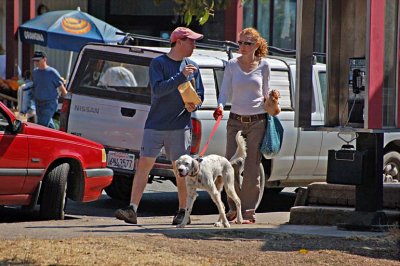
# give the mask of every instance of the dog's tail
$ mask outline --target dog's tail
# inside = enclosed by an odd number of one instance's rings
[[[241,133],[242,133],[242,131],[238,131],[235,138],[237,143],[237,148],[235,153],[230,160],[230,162],[232,165],[239,164],[244,165],[244,161],[247,155],[246,150],[246,143],[244,138]]]

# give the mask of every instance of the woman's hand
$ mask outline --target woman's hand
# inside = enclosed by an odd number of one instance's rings
[[[280,94],[278,90],[271,90],[268,96],[264,100],[264,109],[269,115],[274,116],[278,115],[279,114],[281,110],[279,102]]]
[[[214,119],[217,120],[219,116],[223,116],[223,111],[222,107],[217,107],[219,108],[216,108],[213,114]]]
[[[278,90],[272,89],[274,90],[271,90],[269,94],[269,98],[271,98],[271,100],[276,101],[278,101],[279,103],[280,93]]]

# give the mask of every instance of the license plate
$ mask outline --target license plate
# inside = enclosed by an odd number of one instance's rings
[[[113,151],[109,151],[107,157],[107,166],[110,167],[128,170],[132,170],[134,169],[135,155],[133,154],[126,153]]]

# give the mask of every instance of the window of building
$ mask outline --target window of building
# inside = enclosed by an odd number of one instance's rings
[[[297,0],[254,0],[250,1],[246,1],[244,7],[243,27],[255,27],[267,41],[271,45],[279,48],[294,49],[296,48],[296,24]],[[316,27],[314,45],[314,52],[325,52],[325,36],[326,14],[326,0],[316,0],[316,16],[315,23]]]
[[[272,36],[273,45],[277,47],[293,49],[296,45],[296,14],[297,8],[296,0],[275,0],[273,7],[272,32],[271,36]]]

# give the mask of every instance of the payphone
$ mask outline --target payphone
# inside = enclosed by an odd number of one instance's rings
[[[349,87],[348,108],[348,117],[349,125],[356,127],[364,127],[364,120],[366,119],[364,110],[365,106],[365,102],[364,102],[366,91],[365,93],[366,81],[366,62],[365,57],[354,57],[349,59],[349,74],[348,83]]]

